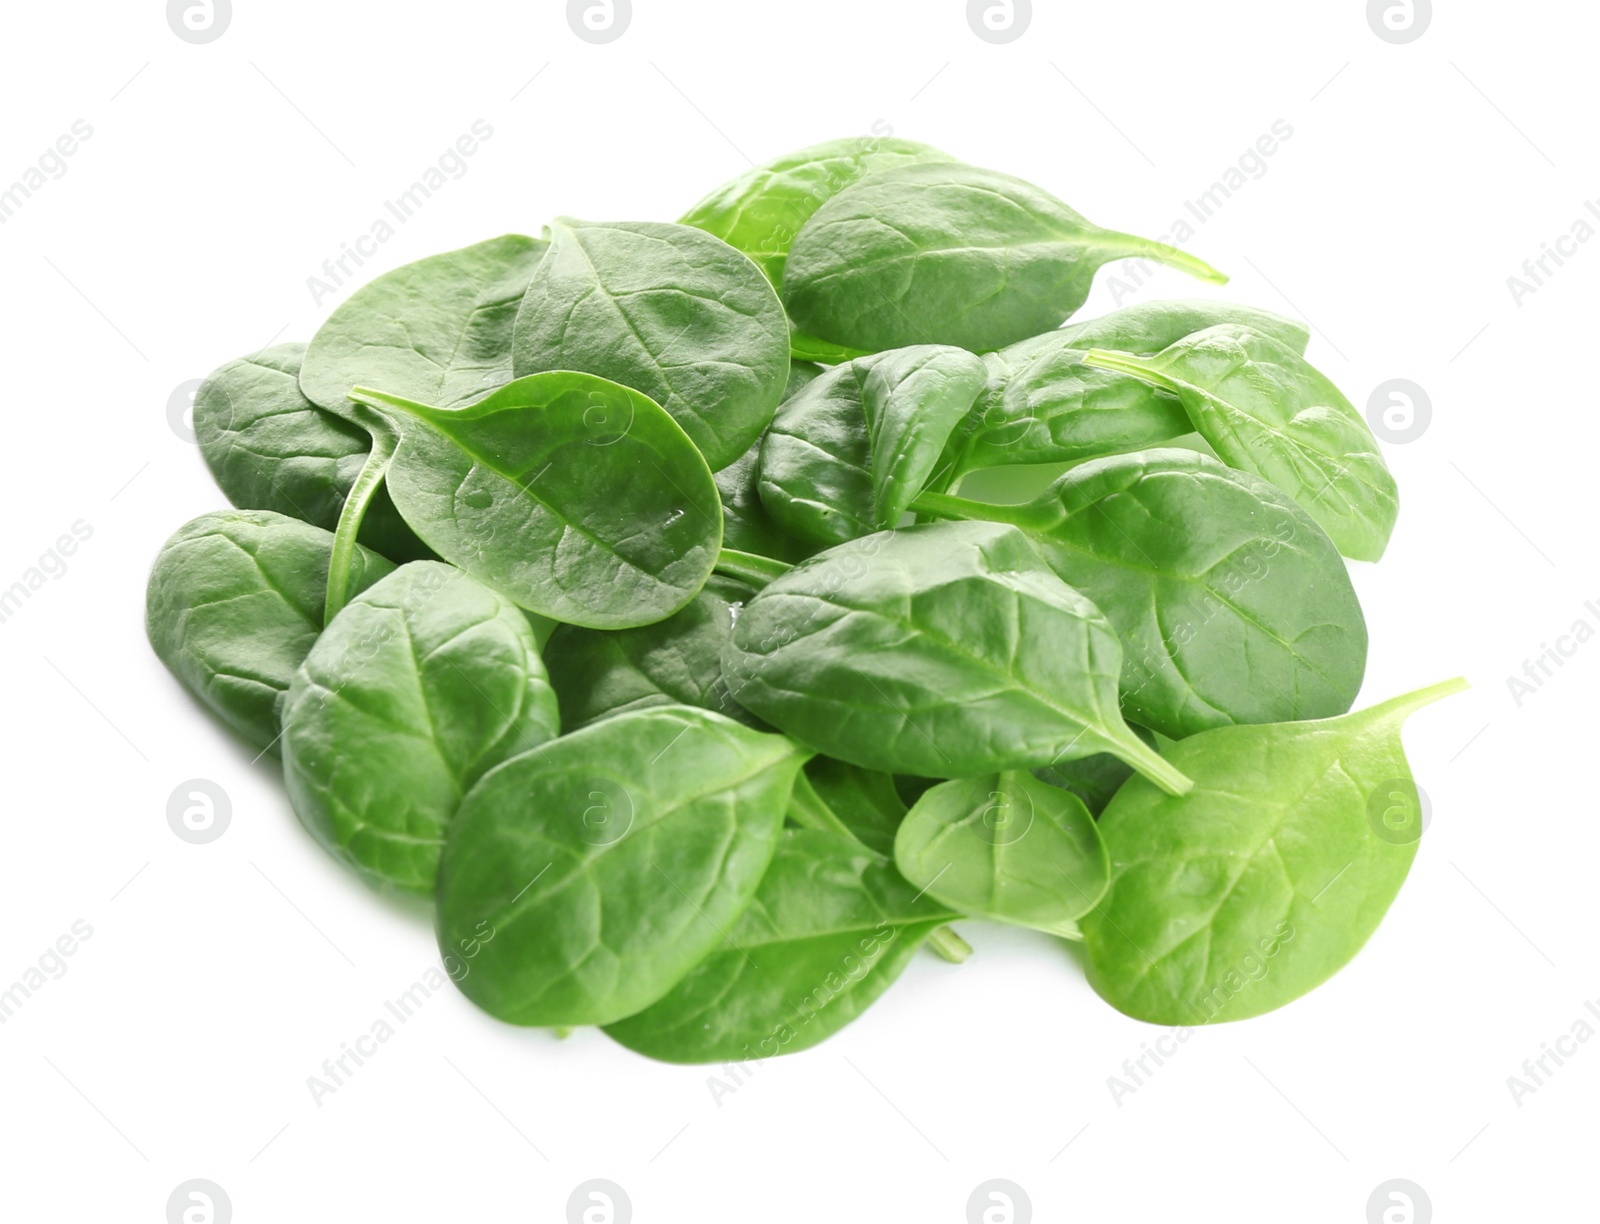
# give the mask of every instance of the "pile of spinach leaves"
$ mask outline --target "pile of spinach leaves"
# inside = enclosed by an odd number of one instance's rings
[[[1399,732],[1408,713],[1465,685],[1451,681],[1351,714],[1365,671],[1368,631],[1343,558],[1377,561],[1397,519],[1397,488],[1360,413],[1305,357],[1306,328],[1266,311],[1217,301],[1158,301],[1070,324],[1102,263],[1143,256],[1216,283],[1224,276],[1188,253],[1093,224],[1041,188],[906,140],[838,140],[784,156],[719,188],[675,223],[552,221],[540,239],[511,234],[394,269],[351,295],[312,338],[227,362],[196,394],[199,448],[232,507],[182,527],[155,560],[146,603],[150,643],[179,680],[252,749],[281,757],[292,807],[314,839],[371,885],[435,897],[440,948],[451,977],[479,1007],[516,1025],[599,1025],[626,1047],[674,1063],[763,1057],[811,1047],[861,1014],[925,945],[952,962],[971,952],[950,923],[984,918],[1083,943],[1092,987],[1126,1014],[1169,1025],[1258,1015],[1306,993],[1355,956],[1396,896],[1416,851],[1421,815]],[[1051,464],[1055,482],[1025,505],[962,496],[974,472]]]

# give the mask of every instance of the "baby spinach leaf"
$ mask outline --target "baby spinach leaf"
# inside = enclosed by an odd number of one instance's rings
[[[918,895],[885,858],[848,839],[822,831],[784,830],[777,852],[753,900],[721,943],[651,1007],[605,1028],[623,1046],[664,1062],[693,1063],[757,1059],[809,1048],[852,1022],[893,983],[919,946],[954,913]]]
[[[893,775],[864,769],[829,757],[817,756],[807,763],[804,774],[816,794],[859,841],[878,853],[892,858],[895,834],[906,814],[907,806],[900,798]]]
[[[715,471],[736,461],[761,435],[783,395],[789,372],[789,327],[776,293],[748,259],[720,240],[689,226],[654,223],[595,224],[563,219],[551,224],[551,248],[531,280],[515,326],[514,365],[518,376],[553,370],[580,370],[618,382],[651,397],[677,420]]]
[[[1012,176],[955,163],[926,163],[879,171],[840,192],[820,207],[796,237],[784,274],[783,299],[797,329],[826,341],[873,350],[932,343],[952,344],[978,351],[999,348],[1058,326],[1085,302],[1096,270],[1108,261],[1135,256],[1154,259],[1218,284],[1227,278],[1192,255],[1151,240],[1100,229],[1045,191]]]
[[[737,620],[722,661],[729,690],[740,704],[817,751],[871,770],[958,778],[1109,750],[1179,793],[1188,784],[1122,722],[1115,689],[1122,658],[1115,632],[1096,607],[1052,574],[1021,532],[1010,526],[976,523],[931,523],[869,536],[806,560],[759,592]]]
[[[708,711],[660,706],[610,717],[493,769],[466,797],[450,831],[437,887],[440,948],[451,957],[464,940],[483,943],[458,985],[481,1008],[506,1021],[528,1025],[610,1024],[653,1004],[710,954],[732,948],[731,927],[756,893],[776,848],[788,794],[805,756],[782,736],[761,734]]]
[[[724,547],[746,553],[789,561],[801,559],[808,550],[807,546],[787,535],[762,504],[759,494],[760,457],[763,441],[758,441],[739,460],[715,473],[714,478],[722,502]]]
[[[468,407],[448,412],[379,391],[357,390],[358,402],[386,411],[400,433],[399,445],[387,469],[387,487],[406,521],[437,553],[532,611],[561,621],[599,628],[622,628],[659,621],[689,603],[712,570],[720,543],[721,517],[717,490],[705,462],[673,419],[645,395],[589,374],[553,372],[521,378]]]
[[[905,878],[932,898],[966,914],[1031,927],[1067,938],[1081,938],[1077,920],[1094,907],[1109,885],[1109,861],[1093,818],[1079,797],[1018,771],[948,781],[928,790],[906,816],[895,839],[895,861]]]
[[[1020,508],[990,506],[929,494],[917,503],[921,510],[1014,523],[1028,532],[1055,573],[1096,604],[1116,628],[1123,646],[1122,707],[1127,717],[1174,739],[1230,723],[1265,723],[1328,717],[1349,710],[1363,679],[1368,642],[1364,617],[1343,561],[1323,531],[1284,494],[1267,482],[1192,451],[1154,450],[1090,461],[1067,472],[1036,501]]]
[[[1243,325],[1273,338],[1302,355],[1310,339],[1307,325],[1259,308],[1224,301],[1196,300],[1157,300],[1115,310],[1095,318],[1067,324],[1009,345],[990,355],[1013,369],[1035,358],[1067,347],[1079,351],[1100,348],[1151,356],[1197,332],[1223,324]]]
[[[913,346],[857,359],[824,373],[781,406],[762,444],[759,491],[764,507],[785,530],[815,545],[835,544],[895,525],[930,479],[951,430],[962,419],[985,384],[983,361],[963,350],[946,346]]]
[[[324,589],[334,536],[327,531],[270,511],[234,510],[205,514],[185,525],[165,544],[152,569],[147,587],[146,628],[154,652],[190,692],[255,749],[276,752],[279,738],[278,707],[297,670],[323,628]],[[359,591],[393,569],[389,561],[361,547],[354,552],[353,588]]]
[[[300,375],[302,390],[313,403],[353,422],[348,393],[357,386],[377,386],[393,394],[446,409],[473,402],[511,380],[512,328],[531,275],[545,254],[548,243],[521,235],[508,235],[420,260],[382,275],[355,292],[330,315],[309,346]]]
[[[734,579],[714,574],[689,604],[663,621],[633,629],[597,630],[565,625],[556,628],[545,650],[545,661],[561,706],[562,724],[569,732],[612,715],[657,705],[679,704],[714,710],[748,725],[763,726],[729,696],[721,671],[721,651],[739,611],[755,590]]]
[[[1177,394],[1196,429],[1227,463],[1266,478],[1294,498],[1324,529],[1345,557],[1376,562],[1384,551],[1398,513],[1397,487],[1363,418],[1333,384],[1292,349],[1273,338],[1240,325],[1218,325],[1186,338],[1150,357],[1093,349],[1083,358],[1088,365],[1128,373]]]
[[[988,376],[986,389],[952,435],[940,465],[945,488],[970,471],[992,466],[1067,462],[1159,445],[1194,429],[1176,395],[1133,376],[1084,365],[1083,354],[1094,347],[1140,354],[1156,353],[1189,334],[1222,323],[1245,323],[1303,352],[1308,334],[1304,326],[1262,310],[1225,303],[1195,301],[1145,303],[1057,329],[984,355]]]
[[[756,167],[716,189],[680,218],[680,223],[707,231],[746,254],[776,287],[780,285],[789,248],[804,224],[827,199],[869,173],[902,165],[954,159],[930,146],[892,137],[850,137],[814,145]]]
[[[435,561],[405,565],[355,598],[332,621],[305,658],[283,703],[283,752],[286,783],[296,814],[321,845],[372,884],[428,894],[433,887],[446,828],[467,789],[490,767],[559,734],[557,705],[527,619],[515,605],[459,570]]]
[[[236,507],[274,511],[332,531],[336,526],[342,506],[364,463],[372,441],[364,429],[320,409],[303,396],[298,380],[306,345],[288,342],[227,363],[209,375],[194,396],[193,424],[201,451],[220,489]],[[362,523],[361,542],[397,562],[427,557],[429,552],[404,523],[386,495],[377,496]]]
[[[1317,722],[1219,728],[1168,747],[1169,760],[1195,779],[1195,788],[1181,799],[1165,795],[1136,777],[1119,792],[1099,822],[1112,864],[1111,892],[1083,922],[1091,984],[1101,996],[1124,1013],[1155,1024],[1184,1025],[1245,1018],[1282,1006],[1325,981],[1357,953],[1375,929],[1407,876],[1421,831],[1415,789],[1399,733],[1408,714],[1467,685],[1454,679],[1352,714]],[[1397,794],[1402,812],[1399,821],[1388,814]]]

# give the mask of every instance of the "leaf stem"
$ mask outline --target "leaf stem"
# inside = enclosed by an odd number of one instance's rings
[[[950,963],[957,964],[965,962],[972,953],[973,949],[953,928],[947,925],[934,930],[928,939],[928,946],[934,953]]]
[[[1184,388],[1182,384],[1153,368],[1149,363],[1150,359],[1126,353],[1095,348],[1089,350],[1082,356],[1082,363],[1089,366],[1127,374],[1163,389],[1177,393]]]
[[[1390,699],[1360,713],[1378,718],[1398,715],[1402,719],[1422,708],[1444,698],[1469,689],[1472,685],[1463,677],[1457,677]]]
[[[1190,253],[1169,245],[1135,235],[1106,230],[1100,236],[1100,245],[1116,258],[1144,257],[1185,272],[1203,281],[1216,284],[1226,284],[1229,279],[1228,275]]]
[[[925,491],[911,502],[911,509],[920,514],[928,514],[940,519],[970,521],[990,521],[1010,524],[1022,528],[1031,528],[1037,525],[1030,505],[1000,505],[980,502],[944,493]]]
[[[1130,733],[1125,741],[1120,738],[1114,741],[1113,753],[1167,793],[1181,797],[1193,788],[1193,781],[1136,736]]]
[[[396,448],[396,438],[392,428],[373,413],[373,421],[361,421],[371,434],[373,445],[368,457],[342,506],[330,555],[324,606],[324,626],[330,623],[348,601],[352,566],[358,533],[367,510],[383,482]]]
[[[778,560],[727,548],[723,548],[714,567],[715,571],[738,579],[758,589],[763,588],[772,581],[787,574],[793,566]]]

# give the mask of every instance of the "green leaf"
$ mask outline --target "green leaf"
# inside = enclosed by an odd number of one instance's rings
[[[609,1024],[648,1007],[727,941],[734,922],[754,896],[776,848],[787,799],[804,755],[781,736],[764,735],[707,711],[662,706],[605,719],[494,769],[467,795],[452,827],[438,882],[438,941],[447,961],[461,961],[458,985],[479,1007],[504,1020],[525,1025]]]
[[[561,706],[562,724],[569,732],[616,714],[658,705],[679,704],[713,710],[751,726],[765,727],[729,696],[721,669],[721,651],[740,609],[756,592],[737,580],[714,574],[689,604],[667,619],[644,627],[618,630],[599,630],[563,625],[554,631],[543,655]]]
[[[436,552],[526,608],[557,620],[600,628],[622,628],[660,621],[682,607],[698,592],[716,562],[721,532],[720,504],[710,470],[682,430],[657,404],[637,392],[583,372],[552,372],[519,379],[470,407],[448,412],[377,391],[357,389],[358,401],[389,413],[402,438],[386,475],[390,493],[408,523]]]
[[[915,346],[858,359],[825,372],[781,406],[762,445],[759,489],[764,507],[786,531],[817,546],[837,544],[897,524],[915,496],[928,484],[950,432],[964,416],[985,384],[983,361],[963,350],[944,346]]]
[[[1109,885],[1109,862],[1094,820],[1079,797],[1023,773],[1009,772],[945,782],[928,790],[906,816],[895,840],[895,860],[903,876],[931,897],[965,914],[1030,927],[1067,938],[1081,938],[1077,920],[1094,907]]]
[[[194,396],[193,424],[201,451],[219,487],[232,504],[241,508],[273,511],[333,531],[344,501],[361,470],[372,442],[365,430],[316,406],[300,391],[299,376],[306,344],[288,342],[230,362],[210,374]],[[363,523],[361,542],[395,561],[419,559],[430,554],[406,525],[387,497],[379,495]]]
[[[841,836],[802,828],[786,831],[756,896],[723,942],[652,1006],[605,1028],[623,1046],[652,1058],[673,1063],[740,1062],[811,1048],[855,1019],[890,986],[928,935],[956,915],[917,895],[888,860]]]
[[[1316,987],[1354,957],[1381,921],[1408,873],[1421,831],[1416,789],[1402,748],[1399,729],[1409,713],[1467,686],[1457,679],[1354,713],[1319,722],[1220,728],[1169,747],[1167,757],[1196,780],[1194,790],[1179,799],[1134,778],[1118,794],[1099,821],[1112,863],[1112,890],[1083,923],[1092,987],[1120,1011],[1153,1024],[1186,1025],[1240,1019],[1275,1009]]]
[[[878,853],[892,857],[895,835],[907,811],[907,805],[901,800],[892,775],[864,769],[829,757],[817,756],[807,763],[804,773],[815,792],[853,836]]]
[[[818,209],[795,240],[784,275],[783,299],[797,330],[837,344],[877,350],[916,344],[952,344],[978,351],[999,348],[1056,327],[1085,302],[1096,270],[1110,260],[1137,256],[1154,259],[1218,284],[1227,279],[1203,262],[1170,246],[1095,226],[1047,192],[1012,176],[959,164],[930,163],[879,171],[840,192]]]
[[[761,591],[739,617],[723,658],[724,672],[733,697],[762,718],[822,753],[872,770],[951,778],[1048,764],[1055,760],[1109,750],[1178,791],[1187,783],[1129,730],[1118,711],[1117,686],[1122,654],[1112,627],[1094,605],[1060,581],[1016,528],[988,523],[934,523],[866,537],[802,563]]]
[[[1027,507],[998,507],[929,495],[917,504],[930,512],[1011,522],[1028,532],[1055,573],[1094,602],[1115,627],[1123,646],[1122,707],[1127,718],[1175,739],[1229,723],[1268,723],[1327,717],[1348,711],[1361,686],[1367,653],[1366,623],[1344,563],[1326,534],[1284,494],[1265,481],[1188,450],[1155,450],[1094,460],[1072,469]]]
[[[722,502],[724,547],[745,553],[789,561],[801,559],[808,550],[807,546],[787,535],[761,502],[759,492],[760,457],[763,441],[758,440],[739,460],[715,473],[714,478]]]
[[[984,355],[989,377],[985,391],[952,436],[941,464],[947,486],[969,471],[993,466],[1066,462],[1159,445],[1193,430],[1177,396],[1134,376],[1084,365],[1083,356],[1092,347],[1142,354],[1156,353],[1189,334],[1222,323],[1246,323],[1303,352],[1308,334],[1304,326],[1262,310],[1218,302],[1149,302],[1033,337]]]
[[[323,629],[324,590],[333,538],[330,532],[269,511],[233,510],[204,514],[182,527],[165,543],[152,569],[147,587],[146,628],[154,652],[191,693],[256,750],[276,752],[279,733],[278,707],[298,668]],[[355,552],[354,588],[361,589],[394,569],[387,560],[363,548]]]
[[[480,399],[511,379],[512,330],[530,278],[545,254],[548,243],[521,235],[507,235],[420,260],[382,275],[355,292],[330,315],[309,346],[299,380],[307,398],[324,409],[354,422],[348,393],[357,386],[376,386],[401,397],[451,409]]]
[[[903,165],[955,159],[929,146],[898,138],[866,136],[837,139],[805,148],[756,167],[716,189],[680,218],[680,223],[709,232],[746,254],[776,287],[782,283],[784,265],[792,242],[811,215],[830,197],[871,172]]]
[[[1195,428],[1229,465],[1260,475],[1290,495],[1321,525],[1345,557],[1376,562],[1385,549],[1398,513],[1398,491],[1366,422],[1336,387],[1293,349],[1246,326],[1222,325],[1193,334],[1151,358],[1093,349],[1084,358],[1088,365],[1125,372],[1172,391],[1182,402]]]
[[[283,767],[291,801],[300,820],[324,848],[372,884],[428,894],[432,891],[446,829],[468,787],[497,763],[559,734],[557,706],[528,621],[519,608],[456,568],[432,561],[404,566],[357,597],[336,616],[310,651],[288,691],[283,708]]]
[[[648,395],[675,418],[715,470],[734,462],[762,435],[784,393],[789,371],[789,327],[777,294],[748,259],[722,241],[689,226],[649,222],[601,224],[562,219],[551,224],[551,248],[531,280],[516,323],[514,368],[518,376],[554,370],[580,370],[609,379]]]
[[[1102,753],[1071,760],[1062,761],[1032,771],[1034,776],[1047,784],[1070,792],[1081,800],[1092,815],[1098,817],[1121,787],[1136,772],[1127,763],[1110,754]],[[1150,746],[1159,749],[1156,737],[1147,729],[1131,723],[1129,728]]]

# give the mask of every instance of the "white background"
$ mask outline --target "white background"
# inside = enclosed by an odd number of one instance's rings
[[[95,933],[0,1030],[0,1157],[6,1218],[159,1222],[178,1183],[204,1177],[224,1187],[238,1221],[562,1220],[572,1187],[595,1176],[624,1186],[637,1221],[962,1220],[975,1185],[1002,1176],[1025,1188],[1036,1220],[1364,1221],[1373,1187],[1400,1176],[1424,1187],[1438,1222],[1592,1218],[1598,1040],[1517,1106],[1506,1081],[1597,999],[1595,702],[1600,645],[1587,644],[1519,706],[1506,680],[1580,618],[1600,628],[1593,464],[1600,439],[1593,374],[1600,241],[1588,244],[1518,305],[1506,282],[1600,197],[1593,98],[1594,5],[1447,4],[1409,46],[1379,40],[1360,2],[1038,3],[1026,33],[1006,46],[981,41],[953,0],[818,0],[731,4],[636,0],[630,28],[609,46],[579,40],[560,3],[238,0],[227,32],[207,46],[180,41],[157,0],[6,6],[0,184],[9,183],[80,118],[94,135],[0,230],[7,393],[0,588],[19,578],[78,519],[94,534],[0,631],[8,793],[0,884],[0,986],[20,975],[79,918]],[[144,577],[163,539],[190,517],[224,505],[196,450],[167,423],[173,389],[272,339],[307,339],[354,281],[317,305],[306,282],[479,118],[494,136],[359,275],[562,215],[670,220],[721,180],[792,147],[885,129],[1039,182],[1101,224],[1156,236],[1280,118],[1294,135],[1187,245],[1235,277],[1220,292],[1163,271],[1142,297],[1215,293],[1309,319],[1313,357],[1359,405],[1387,378],[1413,379],[1430,394],[1434,419],[1420,440],[1384,448],[1403,489],[1401,522],[1381,566],[1355,565],[1373,645],[1363,704],[1461,673],[1477,687],[1413,718],[1405,741],[1435,815],[1406,888],[1368,948],[1329,984],[1278,1013],[1196,1034],[1137,1093],[1115,1104],[1106,1081],[1161,1031],[1122,1017],[1091,994],[1074,953],[1046,937],[963,924],[977,954],[957,968],[923,954],[873,1011],[822,1047],[768,1064],[716,1105],[704,1069],[654,1065],[585,1030],[563,1040],[498,1024],[446,989],[318,1108],[305,1081],[438,960],[426,912],[374,898],[301,833],[270,762],[255,763],[164,672],[143,637]],[[232,799],[232,826],[213,845],[186,845],[167,828],[167,796],[191,777],[217,781]],[[1081,318],[1112,308],[1107,269]]]

